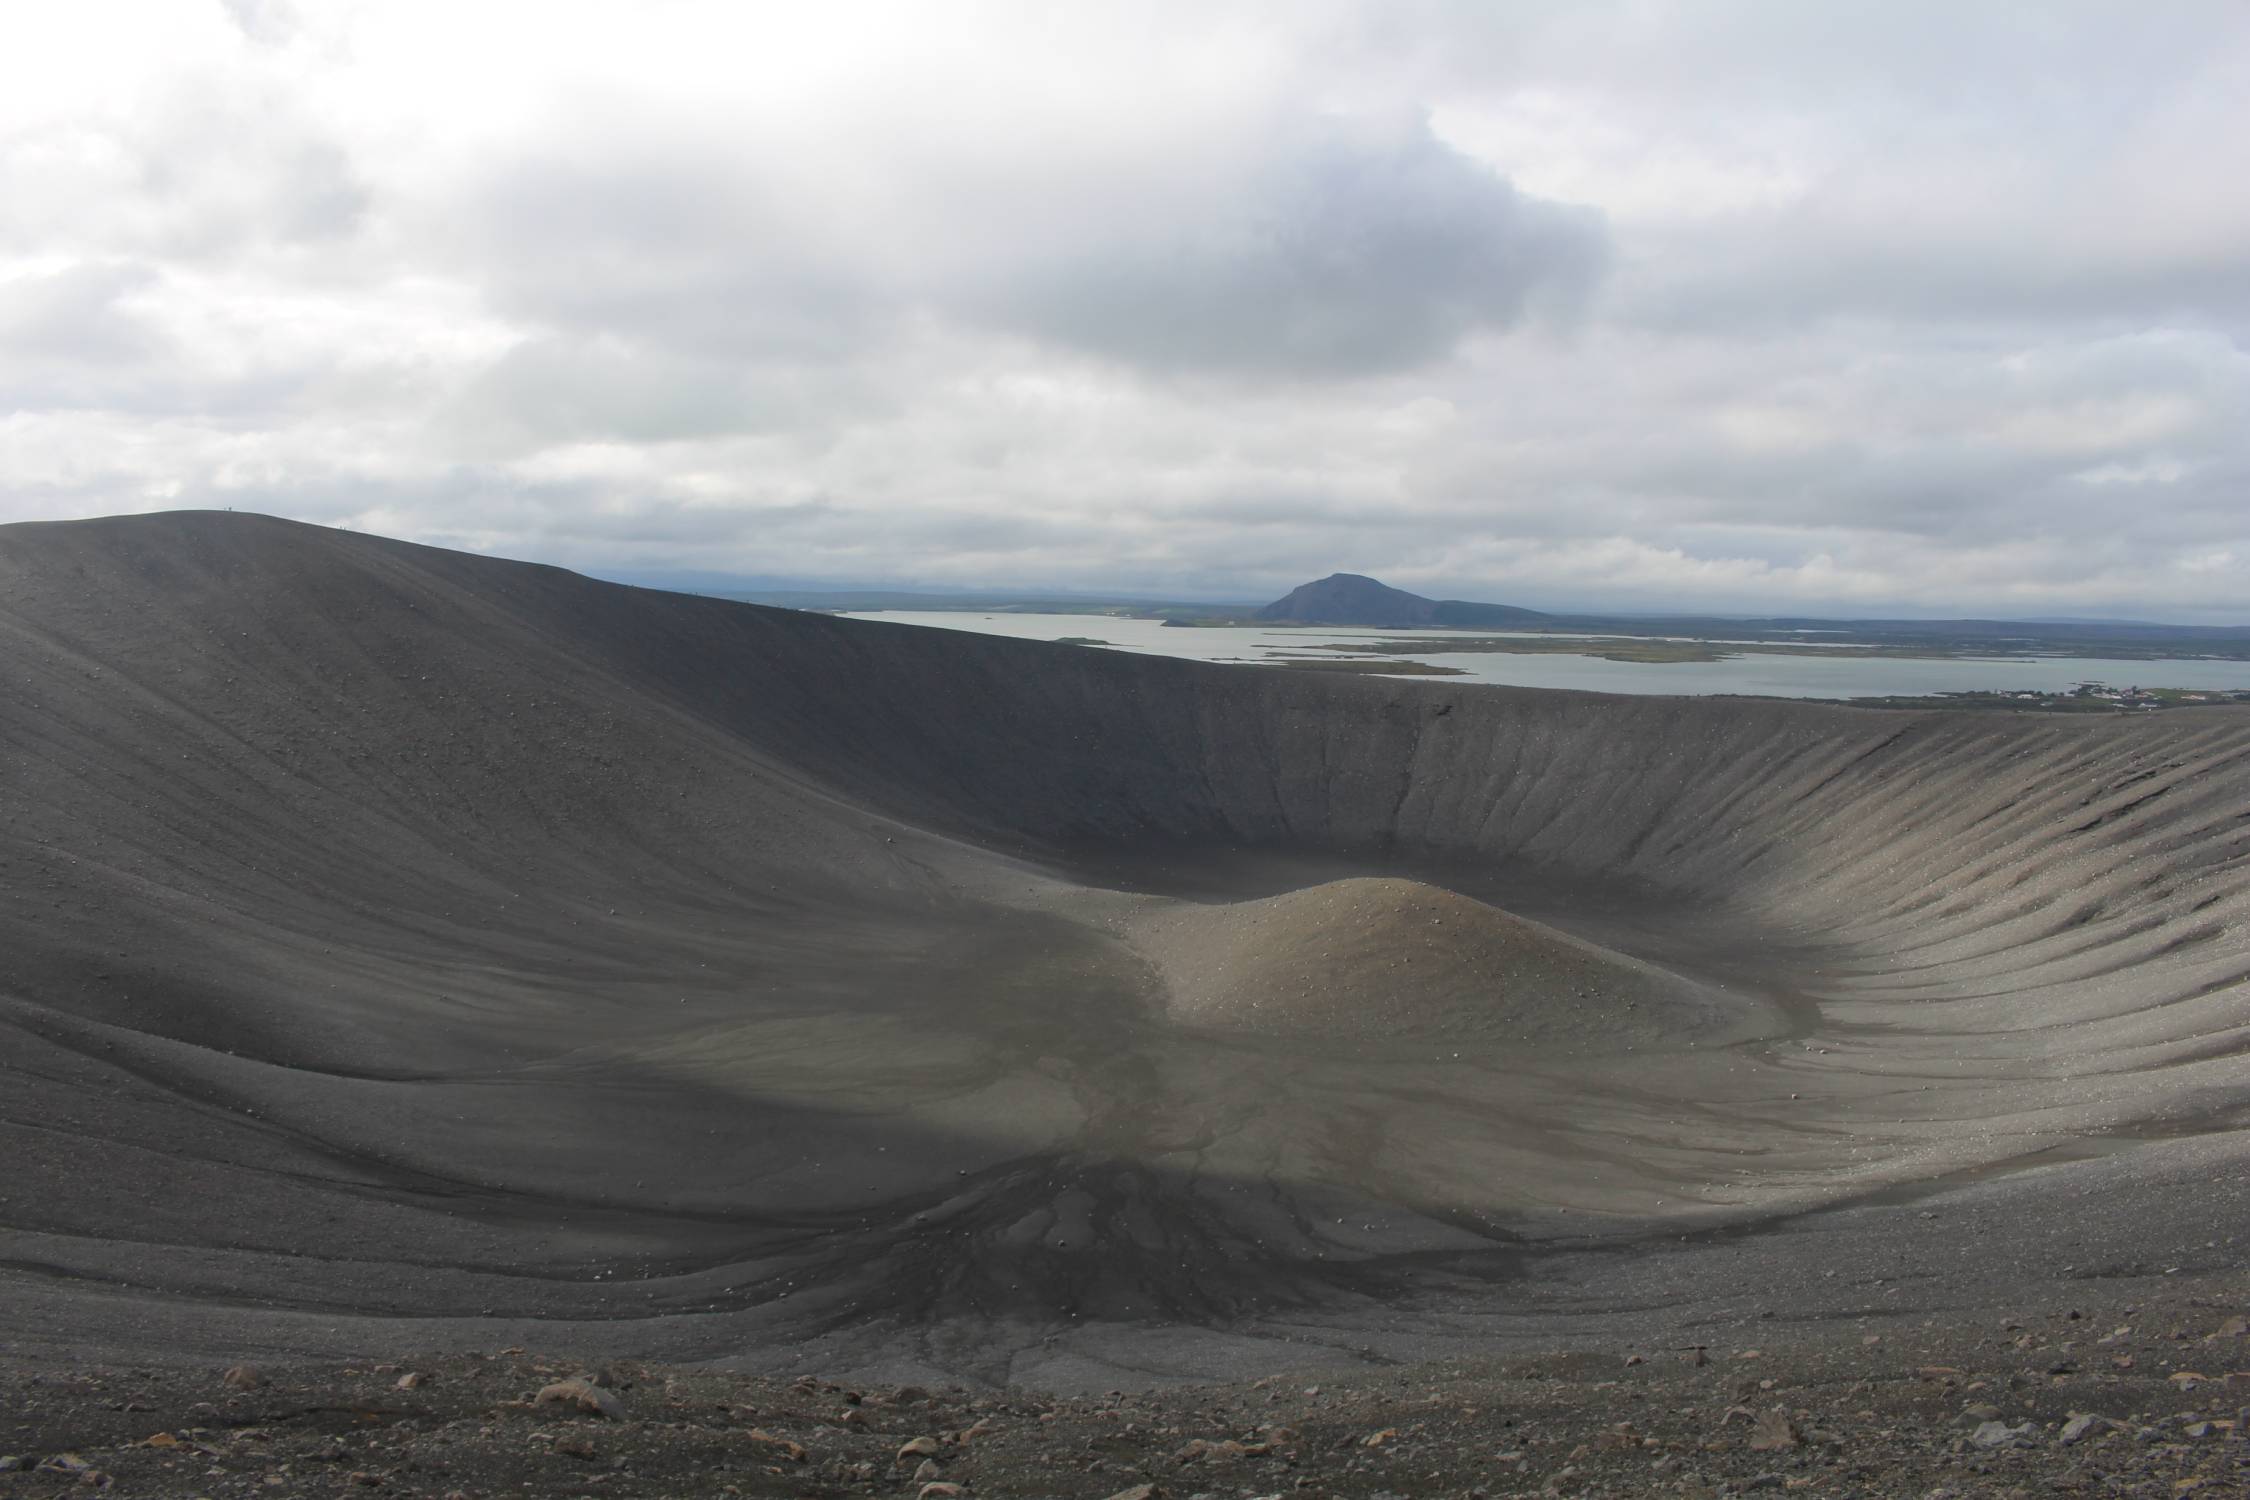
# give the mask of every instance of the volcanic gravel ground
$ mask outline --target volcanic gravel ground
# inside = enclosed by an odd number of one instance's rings
[[[335,1367],[112,1369],[17,1376],[0,1430],[0,1494],[61,1497],[107,1488],[134,1495],[663,1495],[1368,1496],[1805,1492],[1816,1495],[2235,1495],[2250,1481],[2250,1346],[2238,1302],[2177,1282],[2129,1304],[2102,1295],[2078,1305],[1808,1344],[1785,1331],[1769,1342],[1447,1362],[1342,1377],[1276,1373],[1234,1385],[1063,1397],[751,1376],[622,1361],[601,1368],[514,1351]]]

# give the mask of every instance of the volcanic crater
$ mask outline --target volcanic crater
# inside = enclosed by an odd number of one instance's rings
[[[0,1280],[22,1347],[118,1358],[567,1341],[595,1350],[1072,1384],[1240,1373],[1275,1355],[1391,1358],[1493,1333],[1513,1311],[1659,1300],[1590,1290],[1611,1264],[1684,1287],[1736,1275],[1713,1257],[1821,1214],[1874,1213],[1945,1185],[2025,1178],[2033,1205],[2084,1186],[2051,1165],[2201,1140],[2236,1152],[2250,1099],[2250,716],[2219,709],[2097,719],[1522,691],[1235,668],[773,610],[247,515],[180,513],[0,528]]]

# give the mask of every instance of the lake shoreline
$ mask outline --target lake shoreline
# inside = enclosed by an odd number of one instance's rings
[[[2123,658],[1937,652],[1895,644],[1730,641],[1521,632],[1420,631],[1291,625],[1209,625],[1183,630],[1174,622],[1110,615],[989,611],[867,611],[847,617],[1218,663],[1387,676],[1444,677],[1453,682],[1649,695],[1758,697],[1849,702],[1878,707],[2011,709],[2039,712],[2128,712],[2179,706],[2224,706],[2250,695],[2250,663],[2215,657]]]

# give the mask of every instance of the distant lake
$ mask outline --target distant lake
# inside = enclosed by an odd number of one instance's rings
[[[1615,662],[1583,654],[1443,653],[1423,659],[1468,674],[1429,681],[1476,682],[1637,694],[1728,694],[1837,699],[1981,691],[2065,691],[2081,683],[2222,691],[2250,691],[2250,662],[2197,659],[2123,660],[2044,656],[1935,659],[1751,654],[1711,662],[1673,663]],[[1167,627],[1157,621],[1096,615],[879,610],[849,617],[1029,639],[1093,638],[1114,649],[1212,662],[1267,662],[1290,655],[1321,654],[1324,643],[1351,645],[1399,637],[1456,638],[1463,632],[1295,627]]]

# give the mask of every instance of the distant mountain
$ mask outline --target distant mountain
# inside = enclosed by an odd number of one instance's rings
[[[1256,619],[1295,623],[1392,627],[1510,627],[1540,623],[1552,618],[1540,612],[1504,605],[1452,600],[1434,600],[1391,587],[1364,575],[1339,573],[1296,588],[1283,598],[1257,611]]]

